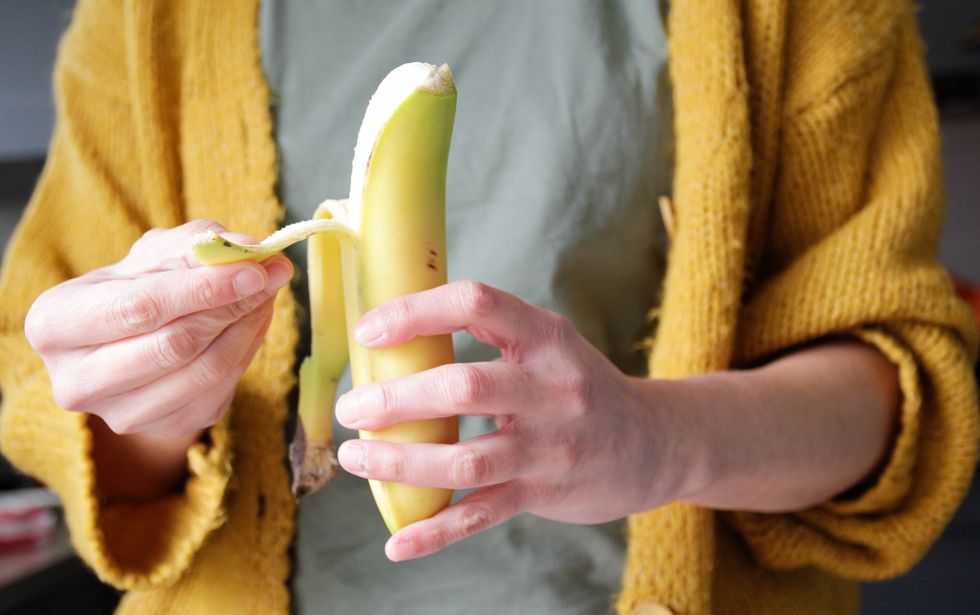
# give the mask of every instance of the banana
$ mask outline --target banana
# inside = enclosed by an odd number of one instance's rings
[[[267,258],[295,242],[319,233],[310,242],[324,241],[316,256],[310,251],[311,309],[320,312],[313,320],[314,352],[301,368],[301,423],[307,442],[329,443],[331,433],[323,428],[323,407],[334,394],[334,376],[346,361],[337,341],[337,326],[343,326],[337,303],[332,303],[323,296],[338,292],[336,251],[325,246],[339,246],[348,350],[354,386],[401,377],[454,361],[451,335],[419,337],[392,349],[366,349],[353,340],[353,326],[364,313],[393,298],[446,283],[445,200],[446,169],[456,102],[455,84],[449,67],[415,63],[397,67],[383,80],[371,100],[359,130],[352,168],[349,200],[323,202],[315,219],[286,226],[256,245],[239,245],[212,233],[203,233],[193,240],[194,254],[206,265]],[[370,486],[381,516],[392,533],[408,524],[429,517],[449,504],[453,491],[370,480]],[[376,432],[360,431],[360,438],[400,442],[455,443],[458,439],[458,422],[455,417],[405,423]],[[309,459],[310,447],[298,463],[319,471],[330,464]],[[298,481],[310,489],[318,488],[320,480]],[[314,260],[322,267],[314,283]],[[316,424],[317,433],[308,430]]]
[[[349,206],[352,219],[361,221],[355,255],[352,248],[344,252],[344,283],[359,279],[357,316],[395,297],[446,284],[445,189],[447,161],[456,102],[455,84],[448,66],[437,67],[414,64],[397,68],[383,81],[368,107],[355,149]],[[352,339],[352,328],[357,320],[348,303],[349,344],[354,385],[401,377],[454,361],[451,336],[419,337],[398,347],[367,351]],[[422,488],[371,480],[370,485],[381,515],[392,533],[408,524],[431,516],[449,504],[453,492],[444,489]],[[458,419],[450,418],[407,423],[376,432],[360,431],[361,438],[401,442],[455,443],[458,439]]]

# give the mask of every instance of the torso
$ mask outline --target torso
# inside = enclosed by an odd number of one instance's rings
[[[280,194],[291,220],[308,218],[320,199],[346,195],[355,136],[369,96],[388,70],[405,61],[447,62],[453,68],[460,93],[446,189],[449,279],[474,278],[514,293],[526,301],[567,314],[586,337],[627,371],[638,371],[636,342],[646,331],[646,316],[659,295],[665,241],[655,199],[670,192],[672,139],[665,38],[656,3],[648,0],[615,3],[571,2],[459,3],[424,1],[392,5],[328,2],[299,6],[280,0],[267,0],[262,8],[263,65],[278,102],[276,137],[281,153]],[[524,515],[421,561],[395,565],[386,560],[381,549],[387,535],[364,481],[345,474],[301,504],[293,586],[295,610],[302,613],[456,613],[462,600],[470,613],[592,613],[608,610],[611,595],[619,589],[624,549],[623,525],[571,526]],[[459,361],[479,361],[496,357],[495,351],[459,334],[454,341]],[[473,418],[462,423],[463,438],[492,430],[492,422]],[[353,435],[337,425],[339,440]]]

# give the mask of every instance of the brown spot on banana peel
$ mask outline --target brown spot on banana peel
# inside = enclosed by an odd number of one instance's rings
[[[438,271],[438,267],[437,262],[438,252],[431,248],[428,248],[428,253],[427,268],[428,268],[434,271]]]

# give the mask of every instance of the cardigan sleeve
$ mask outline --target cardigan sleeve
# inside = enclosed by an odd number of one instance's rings
[[[223,522],[222,502],[231,473],[229,431],[226,420],[210,429],[208,441],[191,446],[187,459],[188,476],[182,492],[150,502],[105,505],[97,498],[95,469],[91,453],[92,437],[84,414],[65,411],[54,402],[50,380],[41,359],[29,346],[23,332],[25,314],[36,297],[49,287],[120,259],[143,231],[152,226],[174,225],[179,207],[153,188],[139,155],[140,120],[132,102],[126,47],[125,9],[112,3],[82,0],[76,9],[73,21],[61,43],[55,73],[57,122],[45,169],[25,213],[12,238],[0,277],[0,390],[3,396],[0,414],[0,447],[18,468],[45,483],[60,495],[75,549],[103,580],[124,589],[172,583],[185,569],[209,532]]]
[[[886,465],[869,486],[813,508],[789,514],[725,513],[761,564],[783,570],[813,565],[852,579],[879,579],[903,573],[916,563],[940,534],[969,488],[978,446],[977,391],[972,369],[977,350],[976,324],[967,308],[955,297],[949,277],[936,261],[936,246],[941,226],[942,193],[937,119],[928,83],[913,12],[902,10],[876,40],[854,40],[853,33],[830,20],[789,45],[780,165],[764,262],[767,273],[748,296],[740,319],[738,363],[752,365],[824,336],[848,334],[876,347],[897,367],[902,397],[899,428]]]

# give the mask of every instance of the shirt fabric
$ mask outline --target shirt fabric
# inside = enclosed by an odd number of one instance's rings
[[[569,316],[583,335],[628,372],[643,373],[637,341],[647,332],[646,314],[656,302],[666,240],[656,207],[657,196],[668,194],[671,171],[670,93],[666,77],[666,41],[657,4],[644,0],[615,3],[539,2],[458,3],[430,0],[394,4],[342,2],[305,3],[269,0],[262,5],[260,27],[263,66],[274,96],[275,137],[280,151],[280,194],[290,222],[310,218],[318,202],[347,195],[355,137],[369,97],[388,70],[406,61],[448,62],[454,71],[459,95],[447,183],[447,248],[450,279],[477,279]],[[383,556],[386,531],[364,480],[342,473],[324,489],[300,502],[293,582],[294,608],[298,613],[456,613],[464,601],[469,613],[594,613],[608,611],[621,579],[625,547],[623,522],[592,526],[569,525],[524,515],[421,560],[395,565]],[[454,339],[458,361],[489,360],[499,353],[460,333]],[[306,306],[305,245],[289,252],[299,266],[294,289]],[[492,419],[462,417],[461,438],[493,430]],[[335,424],[338,443],[355,434]],[[339,393],[351,386],[346,376]]]

